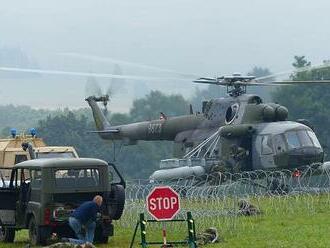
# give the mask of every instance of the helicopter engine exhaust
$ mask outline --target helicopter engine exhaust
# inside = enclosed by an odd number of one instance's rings
[[[256,122],[260,122],[264,121],[264,122],[285,121],[288,117],[288,109],[285,107],[281,105],[274,103],[268,103],[266,104],[248,105],[246,108],[246,112],[249,113],[249,114],[245,120],[246,122],[251,123]]]
[[[288,117],[288,109],[285,107],[281,105],[274,103],[268,103],[270,104],[266,104],[274,109],[274,121],[285,121]]]

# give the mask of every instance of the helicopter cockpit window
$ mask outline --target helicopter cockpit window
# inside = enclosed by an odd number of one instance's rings
[[[234,104],[229,107],[228,108],[226,112],[226,116],[225,120],[226,124],[231,124],[234,120],[238,113],[239,108],[239,104],[236,103]]]
[[[288,147],[291,149],[298,148],[301,146],[299,140],[297,133],[298,132],[292,131],[288,131],[290,132],[286,132],[285,135],[288,143]]]
[[[261,141],[262,147],[262,154],[265,155],[271,154],[273,153],[272,146],[271,137],[268,135],[264,135],[266,136],[263,136]]]
[[[297,132],[298,136],[302,146],[305,147],[312,147],[314,146],[312,141],[310,137],[305,130],[301,130]]]
[[[321,148],[321,146],[314,132],[310,131],[307,131],[308,136],[310,137],[315,147],[320,148]]]
[[[292,149],[303,147],[316,147],[321,148],[321,146],[317,138],[313,132],[311,131],[303,130],[300,130],[296,131],[289,131],[285,133],[285,135],[289,148]]]

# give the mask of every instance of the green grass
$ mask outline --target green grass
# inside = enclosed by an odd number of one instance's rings
[[[211,226],[216,226],[223,240],[221,243],[205,246],[208,247],[277,247],[330,247],[330,220],[329,195],[321,196],[306,196],[267,198],[269,197],[250,199],[254,204],[258,205],[263,212],[262,215],[251,217],[228,217],[196,218],[196,225],[199,231]],[[115,223],[115,236],[111,238],[108,245],[97,245],[97,247],[125,247],[129,247],[134,229],[132,222],[131,227],[122,227],[129,224],[128,222],[134,220],[126,215],[120,223]],[[186,227],[183,222],[182,224],[168,224],[168,238],[174,240],[184,239],[187,235]],[[207,209],[219,207],[223,207],[224,203],[219,201],[218,205],[214,202],[208,206],[206,203],[196,202],[183,202],[184,209]],[[161,240],[161,229],[159,224],[148,223],[147,228],[147,236],[149,240]],[[0,244],[0,248],[19,247],[24,247],[27,241],[27,231],[21,231],[17,233],[15,244]],[[139,247],[138,244],[140,237],[138,233],[134,247]]]

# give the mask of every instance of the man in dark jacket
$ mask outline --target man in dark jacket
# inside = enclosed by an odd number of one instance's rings
[[[69,224],[72,229],[75,233],[78,239],[69,239],[69,242],[77,244],[93,243],[95,229],[96,227],[96,222],[97,214],[100,210],[103,200],[102,196],[96,195],[92,201],[87,201],[82,204],[76,209],[74,211],[69,218]]]

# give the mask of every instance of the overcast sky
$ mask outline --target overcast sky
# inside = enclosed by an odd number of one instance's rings
[[[19,47],[38,63],[41,68],[47,69],[77,70],[112,73],[112,66],[107,64],[61,57],[57,53],[72,52],[112,58],[150,65],[205,76],[210,76],[249,71],[254,65],[267,67],[273,72],[290,69],[294,55],[306,55],[314,64],[330,58],[330,36],[329,32],[330,14],[330,2],[317,0],[312,1],[294,0],[238,0],[224,1],[168,0],[164,1],[152,0],[122,0],[118,1],[102,0],[51,0],[9,1],[1,0],[0,15],[0,47]],[[29,79],[1,80],[0,98],[2,104],[13,103],[30,105],[36,107],[58,107],[69,106],[73,107],[86,106],[83,100],[86,79],[80,78],[56,77],[52,76],[33,80]],[[170,82],[139,82],[144,87],[158,89],[163,86],[165,91],[181,93],[187,96],[195,86],[187,82],[174,82],[178,87],[173,87]],[[121,91],[113,102],[113,110],[127,111],[137,88],[128,82],[125,90]],[[140,72],[132,69],[123,67],[123,73],[135,74]],[[101,84],[105,85],[109,80],[101,80]],[[140,71],[144,75],[149,73],[145,71]]]

